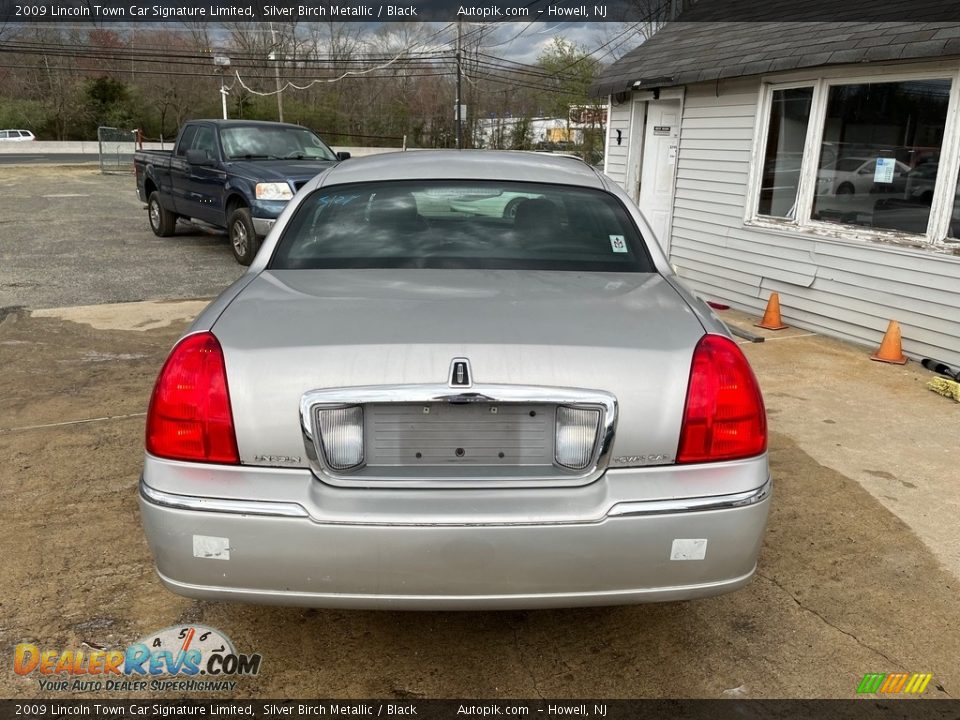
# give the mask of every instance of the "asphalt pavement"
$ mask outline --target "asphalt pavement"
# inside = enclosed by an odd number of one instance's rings
[[[157,238],[150,230],[145,207],[137,198],[133,173],[103,175],[96,167],[37,166],[0,166],[0,308],[14,306],[37,308],[124,302],[148,299],[175,299],[215,296],[246,270],[234,260],[225,234],[201,229],[184,222],[178,223],[175,237]]]
[[[23,153],[0,153],[0,165],[38,164],[43,165],[86,164],[99,165],[98,155],[87,153],[55,153],[33,154],[25,152]]]

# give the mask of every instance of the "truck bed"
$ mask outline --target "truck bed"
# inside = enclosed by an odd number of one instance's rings
[[[172,150],[141,149],[134,152],[134,159],[153,160],[160,158],[169,158],[172,154],[174,150]]]

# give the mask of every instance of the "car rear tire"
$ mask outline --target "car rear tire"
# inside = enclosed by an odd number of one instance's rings
[[[513,198],[506,206],[501,216],[505,219],[515,220],[517,209],[524,200],[524,198]]]
[[[176,215],[163,207],[160,201],[159,192],[155,191],[150,194],[148,201],[148,217],[151,229],[156,236],[161,237],[168,237],[174,235],[176,224]]]
[[[227,226],[232,252],[238,263],[245,266],[249,266],[259,249],[260,241],[257,236],[249,209],[245,207],[241,207],[234,210],[230,215]]]

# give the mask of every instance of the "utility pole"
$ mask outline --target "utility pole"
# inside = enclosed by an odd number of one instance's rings
[[[463,148],[462,127],[462,99],[461,95],[462,67],[461,56],[462,50],[461,46],[462,40],[462,20],[457,21],[456,64],[456,142],[458,150]]]
[[[225,87],[224,78],[224,74],[221,70],[220,77],[221,85],[220,89],[222,109],[222,116],[224,120],[228,119],[227,100],[227,96],[228,92]]]
[[[278,112],[278,118],[280,122],[284,122],[283,112],[282,91],[280,75],[279,56],[274,25],[272,22],[269,24],[273,49],[269,55],[269,59],[274,62],[274,70],[276,85],[276,92]]]
[[[223,120],[228,119],[227,102],[228,91],[225,86],[225,72],[230,68],[230,58],[223,55],[214,56],[214,63],[220,75],[220,90]]]

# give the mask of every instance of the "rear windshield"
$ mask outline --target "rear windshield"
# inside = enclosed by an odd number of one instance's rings
[[[598,190],[532,183],[439,181],[435,182],[392,182],[347,185],[319,189],[304,200],[285,229],[270,264],[271,269],[389,268],[508,269],[627,272],[653,272],[653,267],[640,234],[622,205],[613,196]]]

